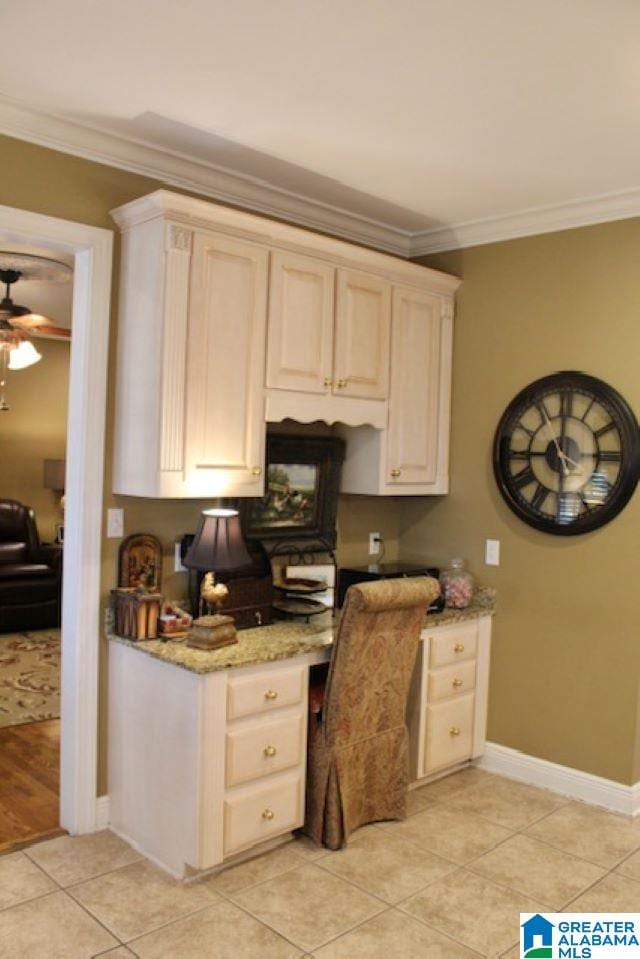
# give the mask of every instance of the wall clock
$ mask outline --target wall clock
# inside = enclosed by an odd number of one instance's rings
[[[592,376],[578,372],[560,372],[542,378],[530,384],[512,400],[499,422],[494,440],[493,461],[495,477],[504,499],[516,515],[536,529],[559,535],[576,535],[596,529],[609,521],[623,509],[634,492],[640,473],[640,433],[634,413],[622,396],[611,386]]]

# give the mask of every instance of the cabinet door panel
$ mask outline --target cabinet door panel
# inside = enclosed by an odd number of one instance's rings
[[[390,284],[374,276],[350,270],[338,270],[334,374],[333,392],[347,396],[374,399],[387,399],[389,383],[391,304]]]
[[[438,476],[438,466],[440,430],[445,427],[442,405],[447,388],[443,382],[442,331],[442,301],[440,297],[407,289],[399,288],[394,291],[392,329],[392,361],[389,427],[387,441],[387,483],[391,486],[405,484],[434,484]]]
[[[333,317],[334,299],[334,268],[319,260],[290,253],[273,253],[271,259],[266,387],[324,394],[329,390],[332,373]]]
[[[258,246],[201,233],[195,235],[190,290],[187,372],[187,485],[192,495],[261,495],[263,482],[262,471],[265,427],[264,420],[263,376],[266,334],[267,251]]]

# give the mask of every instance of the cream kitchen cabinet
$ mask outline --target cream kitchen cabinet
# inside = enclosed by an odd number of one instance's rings
[[[389,359],[391,286],[378,277],[360,271],[337,269],[323,261],[290,253],[275,252],[272,256],[269,311],[266,388],[368,399],[387,399],[389,386]]]
[[[159,216],[125,231],[123,240],[120,325],[118,339],[116,430],[114,492],[153,497],[254,496],[262,495],[265,430],[262,380],[265,356],[268,252],[263,246],[197,229],[190,229]]]

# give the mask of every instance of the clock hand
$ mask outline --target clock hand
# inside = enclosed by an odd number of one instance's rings
[[[554,445],[561,464],[564,475],[569,475],[570,471],[567,467],[565,461],[565,455],[560,446],[556,437],[551,423],[544,407],[545,406],[540,406],[546,429]]]

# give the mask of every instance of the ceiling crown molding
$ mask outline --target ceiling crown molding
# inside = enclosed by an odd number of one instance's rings
[[[0,133],[86,159],[159,180],[165,184],[215,199],[221,202],[288,221],[309,229],[338,236],[348,240],[407,258],[411,256],[411,232],[275,186],[264,181],[149,144],[39,110],[11,98],[0,95]]]
[[[0,95],[0,133],[73,155],[155,179],[165,184],[242,208],[406,258],[414,258],[434,253],[640,216],[640,188],[606,194],[418,231],[407,230],[273,185],[268,182],[141,141],[39,110],[14,99]]]
[[[578,199],[564,203],[537,207],[513,213],[465,222],[411,234],[411,257],[417,257],[437,252],[482,245],[523,237],[553,232],[640,216],[640,187],[631,190]]]

